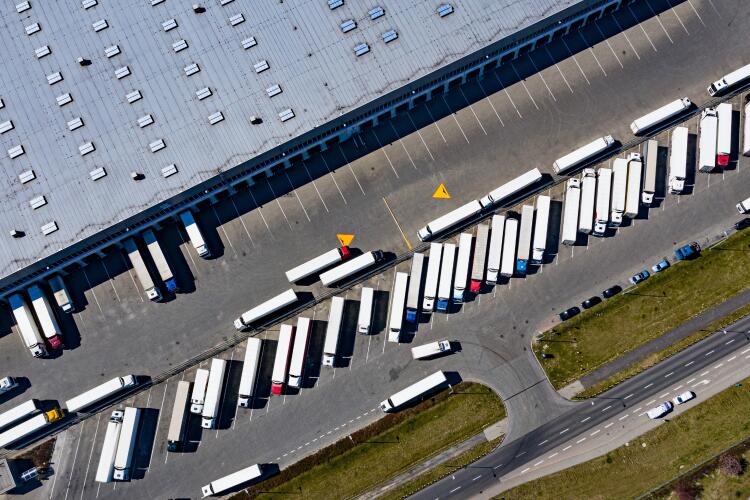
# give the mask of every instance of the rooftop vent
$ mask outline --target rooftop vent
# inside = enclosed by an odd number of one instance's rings
[[[256,40],[255,37],[250,37],[243,40],[242,41],[242,48],[246,50],[258,44]]]
[[[171,164],[166,167],[162,168],[161,171],[163,177],[166,178],[177,173],[179,171],[178,170],[175,164]]]
[[[166,147],[166,145],[163,139],[157,139],[149,144],[149,149],[154,153]]]
[[[232,2],[234,0],[221,0],[220,3],[221,6],[224,6]]]
[[[108,24],[106,20],[104,19],[100,19],[92,24],[92,26],[95,32],[99,32],[107,28]]]
[[[195,63],[193,63],[183,68],[186,75],[186,76],[190,76],[200,71],[200,67]]]
[[[11,148],[7,151],[9,158],[13,159],[24,154],[26,152],[25,151],[22,145],[18,145]]]
[[[16,7],[17,13],[21,13],[31,8],[29,1],[24,1],[16,5]]]
[[[442,18],[447,16],[453,13],[454,9],[452,5],[450,4],[441,4],[437,9],[437,14]]]
[[[113,57],[119,54],[120,54],[121,51],[118,45],[114,45],[107,47],[104,52],[106,57],[109,58]]]
[[[379,6],[376,6],[368,11],[368,14],[371,20],[375,20],[385,15],[385,12],[383,8]]]
[[[79,65],[84,67],[88,66],[92,64],[92,61],[89,59],[83,57],[79,57],[78,56],[77,61]]]
[[[268,69],[269,69],[269,65],[267,61],[263,60],[256,63],[255,62],[254,68],[256,72],[256,73],[260,73]]]
[[[187,48],[188,48],[188,44],[184,38],[173,43],[172,46],[173,49],[176,53]]]
[[[209,116],[208,119],[209,123],[212,125],[216,124],[224,120],[224,116],[222,112],[218,111]]]
[[[295,117],[294,111],[291,108],[284,110],[278,114],[279,118],[283,122],[287,121]]]
[[[164,0],[151,0],[151,6],[155,6],[160,4],[164,2]]]
[[[10,230],[10,236],[14,238],[20,238],[26,235],[25,234],[24,232],[20,230],[19,230],[14,229]]]
[[[353,30],[357,27],[357,25],[356,21],[355,21],[351,19],[345,21],[340,24],[340,28],[344,34],[345,33],[346,33]]]
[[[47,80],[49,85],[53,85],[63,80],[63,78],[60,72],[54,72],[54,73],[47,75]]]
[[[198,4],[193,4],[192,8],[195,13],[198,14],[205,13],[206,9],[202,6]]]
[[[328,0],[327,2],[330,9],[333,10],[344,5],[344,0]]]
[[[82,7],[86,10],[95,6],[98,4],[97,0],[83,0],[82,3]]]
[[[89,173],[91,180],[95,181],[106,176],[107,174],[104,168],[105,167],[99,167],[89,172]]]
[[[173,18],[163,22],[162,25],[164,31],[167,32],[177,27],[178,25],[175,19],[173,19]]]
[[[31,199],[29,203],[31,207],[35,210],[47,204],[47,200],[46,200],[45,196],[41,195]]]
[[[84,156],[94,151],[95,147],[93,143],[90,141],[80,145],[78,149],[81,156]]]
[[[19,174],[19,179],[22,184],[25,184],[35,179],[37,177],[36,176],[33,170],[28,170]]]
[[[58,227],[55,221],[51,221],[41,226],[41,230],[44,235],[48,235],[58,230]]]
[[[278,84],[277,84],[270,87],[266,88],[267,96],[272,97],[281,93],[282,93],[282,90]]]
[[[147,114],[137,119],[138,126],[141,128],[144,128],[153,123],[154,123],[154,120],[151,114]]]
[[[140,91],[138,90],[134,90],[127,94],[126,95],[126,100],[131,104],[141,99],[142,99],[142,95]]]
[[[203,88],[199,89],[196,91],[196,95],[200,101],[212,95],[212,92],[209,87],[205,87]]]
[[[26,26],[25,29],[26,34],[30,36],[40,31],[41,30],[41,26],[37,23],[33,23],[33,24]]]
[[[369,52],[370,50],[369,45],[366,43],[361,43],[357,45],[353,49],[356,56],[359,57]]]
[[[239,13],[230,17],[229,20],[231,26],[236,26],[244,22],[245,20],[243,14]]]
[[[73,99],[70,93],[64,93],[56,98],[57,105],[61,107],[73,101]]]
[[[45,56],[50,54],[51,52],[49,46],[45,45],[41,47],[40,47],[35,50],[35,54],[38,59],[40,59]]]
[[[67,122],[67,125],[70,131],[76,130],[84,125],[82,120],[79,116]]]
[[[128,66],[124,66],[119,68],[115,71],[115,75],[117,79],[121,79],[126,77],[131,74]]]
[[[0,123],[0,134],[3,134],[13,129],[15,127],[14,126],[11,120],[7,120],[7,121]]]
[[[388,43],[397,39],[398,37],[398,33],[394,30],[390,30],[385,32],[381,35],[384,42]]]

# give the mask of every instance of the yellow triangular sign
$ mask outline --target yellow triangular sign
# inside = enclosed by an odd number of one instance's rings
[[[444,184],[445,183],[441,183],[435,191],[432,196],[433,198],[442,199],[450,199],[451,197],[446,188]]]
[[[349,246],[353,240],[355,236],[354,234],[337,234],[336,236],[338,240],[342,246]]]

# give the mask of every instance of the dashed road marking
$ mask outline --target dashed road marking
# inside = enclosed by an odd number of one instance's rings
[[[697,379],[693,378],[689,380],[685,383],[689,384],[693,382],[693,381]]]
[[[733,356],[727,359],[727,362],[732,361],[737,358],[736,354],[735,356]]]
[[[565,433],[570,429],[568,428],[565,429],[559,433],[560,435]]]
[[[656,402],[656,399],[653,399],[646,403],[648,405],[654,404],[652,403]]]
[[[532,466],[536,467],[540,465],[545,461],[543,460],[541,460],[539,461]]]
[[[572,448],[572,445],[570,445],[566,446],[566,447],[562,449],[562,451],[566,451],[571,448]]]
[[[658,397],[661,398],[665,397],[669,395],[669,392],[667,392],[663,394]]]
[[[634,394],[632,393],[627,396],[622,399],[626,400],[633,396]]]
[[[672,376],[674,372],[669,372],[668,374],[664,375],[664,378],[667,378],[671,376],[671,374]]]
[[[685,364],[684,363],[684,367],[687,367],[693,364],[694,362],[695,361],[691,361],[689,362]]]
[[[608,406],[601,410],[601,412],[607,411],[608,409],[612,408],[612,405],[608,405]]]
[[[548,441],[549,440],[545,440],[541,442],[537,445],[540,446],[541,446],[547,443]]]
[[[628,418],[628,416],[630,415],[626,414],[624,415],[617,420],[620,421],[621,421],[627,418]]]
[[[682,384],[672,389],[675,392],[684,386]]]
[[[451,494],[461,489],[461,486],[459,486],[449,491],[449,494]]]
[[[703,376],[707,375],[710,371],[711,370],[707,370],[703,372],[698,376],[704,377]]]
[[[601,431],[598,429],[596,430],[589,435],[592,436],[593,436],[599,433]]]
[[[479,475],[475,477],[471,480],[474,481],[475,481],[482,477],[483,476]]]
[[[724,344],[727,345],[728,345],[734,342],[737,339],[731,339]]]
[[[648,385],[644,386],[644,389],[648,389],[649,387],[653,386],[653,383],[649,383]]]
[[[560,453],[556,452],[548,456],[548,459],[550,459],[558,455]]]
[[[527,471],[531,469],[528,467],[526,468],[520,472],[522,473],[520,474],[523,474],[527,472]]]
[[[612,426],[613,425],[615,424],[612,422],[609,423],[604,426],[605,430],[606,429]]]
[[[708,356],[714,353],[714,350],[712,350],[708,352],[703,356]]]
[[[584,423],[589,420],[590,420],[591,417],[587,417],[579,422]]]
[[[721,367],[724,366],[724,363],[720,363],[716,365],[712,368],[717,369]]]
[[[585,437],[581,439],[577,441],[576,440],[576,444],[579,444],[585,441],[586,439]]]

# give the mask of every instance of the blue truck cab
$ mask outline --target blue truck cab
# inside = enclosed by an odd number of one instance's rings
[[[516,269],[517,273],[521,275],[525,275],[527,271],[527,269],[528,261],[524,259],[518,259],[516,263]]]
[[[447,312],[449,306],[450,300],[448,299],[438,299],[436,307],[438,311],[443,312]]]
[[[675,257],[679,260],[685,260],[697,257],[701,250],[700,245],[696,242],[691,242],[687,244],[678,248],[674,250]]]

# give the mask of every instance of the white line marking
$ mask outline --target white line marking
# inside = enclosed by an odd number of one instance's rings
[[[689,384],[692,383],[695,379],[696,378],[693,378],[689,380],[685,383]]]
[[[587,417],[579,422],[583,423],[587,421],[590,420],[591,417]]]
[[[451,494],[457,491],[462,487],[460,486],[457,487],[449,491],[449,494]]]
[[[598,428],[597,430],[591,433],[590,436],[593,436],[599,433],[600,432],[601,432]]]
[[[727,345],[728,345],[734,342],[737,339],[732,339],[728,341],[724,344]]]
[[[721,367],[724,366],[724,363],[720,363],[716,365],[712,368],[717,369]]]
[[[522,469],[521,474],[523,474],[529,470],[531,469],[529,468],[527,468],[523,470]]]
[[[744,354],[748,352],[750,352],[750,348],[744,350],[739,354]]]
[[[474,481],[475,481],[482,477],[483,476],[479,475],[475,477],[471,480]]]
[[[664,376],[664,378],[668,378],[669,376],[673,375],[674,372],[670,372]]]
[[[564,451],[565,451],[573,447],[571,446],[573,445],[570,445],[566,446],[566,447],[561,450]]]
[[[81,426],[81,428],[79,432],[79,436],[75,451],[74,453],[73,462],[71,466],[71,470],[69,479],[66,490],[65,499],[67,499],[73,475],[74,475],[76,459],[77,459],[77,455],[83,433],[83,428],[86,422],[84,421]]]
[[[87,465],[85,474],[80,498],[83,499],[86,483],[87,478],[90,467],[94,449],[96,442],[96,438],[102,414],[100,413],[97,419],[97,424],[95,428],[95,432],[92,440],[92,444],[90,454]]]
[[[710,372],[710,370],[705,370],[707,371],[702,372],[699,376],[703,377],[704,376]]]
[[[736,354],[735,356],[733,356],[727,359],[727,362],[731,361],[737,358]]]
[[[615,424],[612,422],[609,423],[604,426],[605,430],[606,429],[612,426],[613,425]]]
[[[537,445],[539,446],[543,446],[542,445],[548,442],[548,440],[545,440],[541,442]]]
[[[585,437],[581,439],[577,441],[576,440],[576,444],[579,444],[585,441],[586,439]]]
[[[669,392],[667,392],[663,394],[658,397],[661,398],[665,397],[669,395]]]
[[[703,356],[708,356],[714,353],[714,350],[712,350],[710,351]]]
[[[633,396],[634,394],[632,393],[627,396],[622,399],[626,400]]]
[[[675,392],[684,386],[682,384],[678,386],[674,388],[673,387],[673,391],[675,391]]]
[[[540,465],[545,461],[543,460],[541,460],[539,461],[532,466],[536,467]]]
[[[634,412],[637,412],[641,410],[642,408],[643,407],[639,407],[635,409]]]
[[[570,429],[568,428],[565,429],[559,433],[560,435],[565,433]]]
[[[654,403],[656,400],[657,399],[654,399],[650,400],[650,401],[646,403],[646,405],[650,405]]]
[[[646,389],[652,386],[654,384],[652,383],[647,384],[649,385],[644,386],[644,389]]]
[[[560,453],[556,452],[548,456],[548,459],[550,459],[558,455]]]
[[[684,363],[684,367],[687,367],[693,364],[694,362],[695,361],[691,361],[689,362],[685,364]]]
[[[621,421],[625,419],[630,415],[627,414],[625,415],[624,415],[617,420],[620,421]]]
[[[611,408],[612,406],[613,405],[608,405],[608,406],[601,410],[601,412],[603,412]]]

